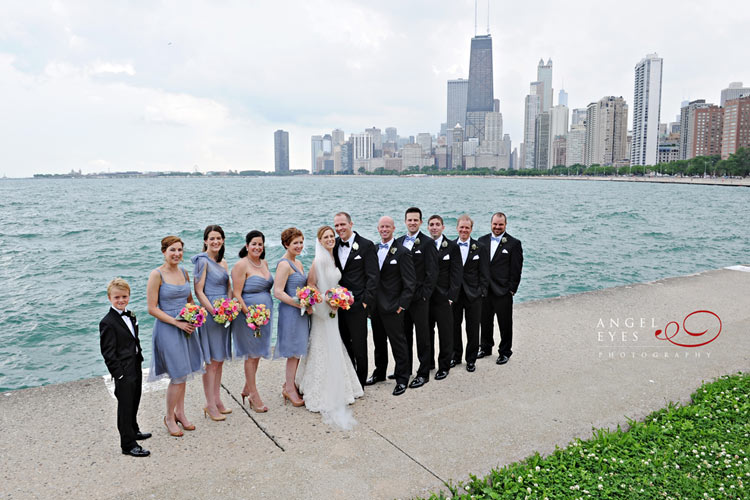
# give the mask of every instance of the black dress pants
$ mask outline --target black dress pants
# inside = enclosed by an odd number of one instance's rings
[[[447,298],[436,293],[434,293],[430,301],[430,332],[429,336],[430,346],[430,355],[429,359],[434,369],[434,326],[437,325],[439,350],[438,359],[438,370],[449,371],[454,349],[453,344],[454,340],[453,335],[453,314],[452,307]]]
[[[404,313],[387,312],[377,307],[372,316],[373,340],[374,346],[375,368],[373,374],[380,377],[385,378],[387,374],[388,354],[388,343],[390,343],[392,352],[395,362],[395,368],[394,372],[397,384],[408,384],[410,375],[407,357],[407,351],[403,322]]]
[[[430,362],[430,351],[429,301],[420,298],[413,301],[406,311],[402,311],[404,327],[404,334],[407,350],[407,365],[409,374],[412,374],[414,333],[416,333],[417,356],[419,361],[419,366],[416,374],[429,380]]]
[[[367,378],[368,366],[367,329],[367,312],[360,302],[355,302],[348,311],[340,309],[337,314],[340,334],[345,347],[355,369],[359,382],[363,387]]]
[[[476,363],[477,355],[479,344],[479,333],[482,305],[482,297],[470,300],[462,289],[457,300],[453,304],[453,359],[457,362],[461,361],[463,353],[463,330],[461,326],[464,316],[466,323],[466,348],[465,359],[467,363]]]
[[[142,385],[142,381],[141,362],[132,360],[129,365],[122,378],[115,381],[115,395],[118,401],[117,414],[117,426],[120,437],[120,443],[122,450],[127,451],[137,445],[135,437],[139,431],[139,427],[137,421],[137,414],[141,397]]]
[[[513,327],[512,316],[513,296],[509,293],[499,297],[490,292],[484,300],[482,311],[481,345],[484,352],[490,353],[494,344],[493,334],[495,317],[497,320],[498,326],[500,333],[500,341],[497,354],[509,357],[512,355],[512,349]]]

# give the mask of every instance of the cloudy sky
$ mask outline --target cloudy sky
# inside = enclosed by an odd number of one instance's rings
[[[290,131],[291,168],[310,168],[310,136],[340,128],[351,134],[369,127],[397,127],[401,136],[437,131],[446,117],[446,80],[468,76],[469,47],[474,31],[474,0],[288,1],[27,1],[3,0],[0,21],[0,176],[16,177],[81,169],[84,173],[111,170],[178,170],[273,169],[273,131],[280,128]],[[521,141],[523,100],[540,58],[553,58],[555,96],[564,83],[571,108],[581,107],[606,95],[621,95],[632,104],[634,65],[648,53],[657,52],[664,60],[662,122],[673,121],[682,100],[702,98],[718,103],[720,91],[731,81],[750,83],[750,10],[744,1],[553,1],[517,2],[490,0],[489,21],[493,41],[496,97],[500,99],[505,127],[515,146]],[[479,35],[487,28],[487,0],[479,0]]]

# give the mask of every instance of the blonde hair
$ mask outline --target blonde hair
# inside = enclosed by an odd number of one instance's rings
[[[125,290],[129,293],[127,294],[130,295],[130,287],[127,281],[119,277],[116,277],[109,282],[107,289],[108,298],[111,294],[111,290],[114,288]]]
[[[474,222],[468,214],[463,214],[457,218],[457,226],[460,222],[464,221],[468,221],[470,224],[473,229],[473,226]]]

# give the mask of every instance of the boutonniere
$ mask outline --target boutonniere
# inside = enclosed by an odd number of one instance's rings
[[[446,248],[448,245],[448,244],[446,240],[443,240],[442,245],[441,243],[442,248]]]
[[[357,242],[354,242],[352,245],[352,249],[356,251],[358,250],[359,246]]]
[[[420,239],[418,238],[416,238],[414,242],[414,245],[419,245],[420,243]]]
[[[504,236],[501,240],[501,244],[503,244],[507,243],[507,238],[505,237]]]
[[[394,256],[397,251],[396,247],[394,246],[393,246],[390,251],[390,252]]]
[[[472,251],[475,251],[477,249],[477,245],[476,244],[472,244],[470,248],[471,248]]]

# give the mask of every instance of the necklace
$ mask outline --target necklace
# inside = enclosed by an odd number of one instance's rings
[[[257,265],[251,260],[249,256],[247,258],[250,264],[254,267],[258,268],[262,268],[262,264],[257,264]]]

